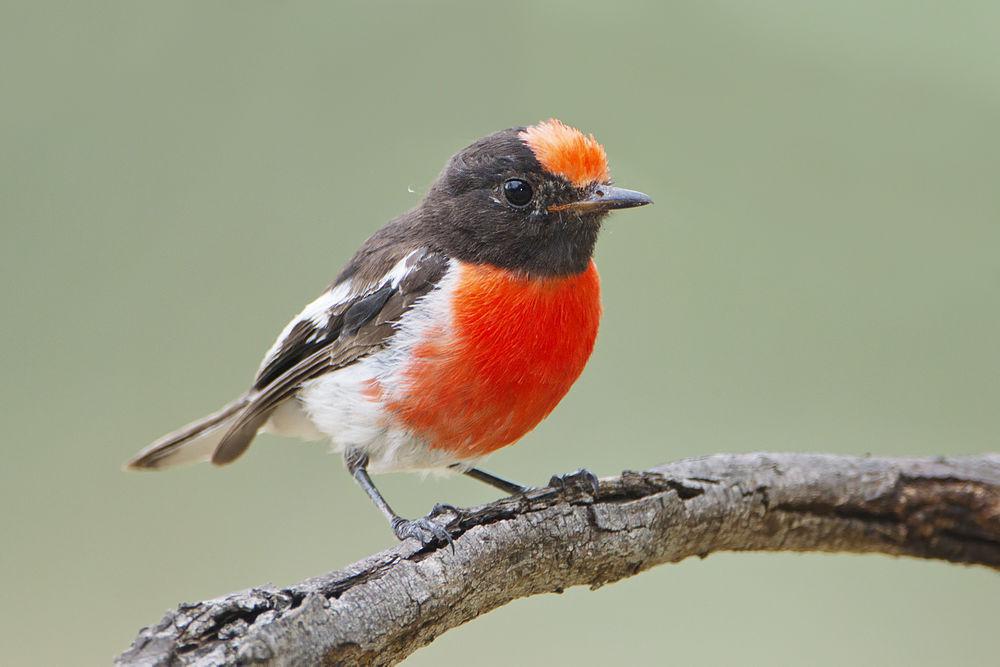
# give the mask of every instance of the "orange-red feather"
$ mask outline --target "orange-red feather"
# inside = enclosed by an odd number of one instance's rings
[[[599,276],[593,261],[583,273],[565,278],[531,278],[491,266],[460,265],[461,275],[453,298],[453,330],[429,338],[417,346],[400,397],[386,406],[402,424],[427,440],[431,447],[448,450],[463,458],[479,456],[516,441],[548,416],[581,373],[593,349],[601,313]]]
[[[519,135],[532,151],[543,168],[549,172],[563,177],[578,187],[593,183],[606,183],[610,178],[606,154],[602,145],[591,135],[585,135],[580,131],[563,123],[555,118],[529,127]]]

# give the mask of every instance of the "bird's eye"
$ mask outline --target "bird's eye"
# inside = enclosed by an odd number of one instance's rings
[[[503,187],[504,196],[511,205],[519,207],[525,206],[531,201],[533,194],[532,186],[525,180],[513,178],[504,182]]]

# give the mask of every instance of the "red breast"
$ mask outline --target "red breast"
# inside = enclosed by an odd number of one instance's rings
[[[464,458],[479,456],[515,442],[534,427],[552,411],[581,373],[593,349],[601,313],[599,275],[592,260],[585,271],[568,277],[531,277],[486,265],[462,263],[452,299],[452,330],[436,332],[415,347],[398,400],[391,401],[386,408],[406,427],[425,439],[431,447],[450,451]]]

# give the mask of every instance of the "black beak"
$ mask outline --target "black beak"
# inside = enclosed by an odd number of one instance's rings
[[[553,205],[548,208],[549,212],[565,211],[588,212],[630,208],[647,205],[653,203],[652,199],[646,194],[636,191],[611,186],[599,185],[585,198],[575,202]]]

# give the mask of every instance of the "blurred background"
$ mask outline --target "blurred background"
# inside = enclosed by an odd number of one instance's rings
[[[221,405],[248,385],[259,360],[285,322],[322,289],[363,239],[389,218],[416,204],[449,155],[482,134],[555,116],[594,134],[605,144],[617,183],[652,194],[657,205],[611,218],[598,248],[607,310],[594,358],[567,400],[538,430],[490,460],[488,469],[530,484],[584,465],[602,475],[719,451],[794,450],[886,455],[954,455],[996,450],[1000,425],[1000,41],[1000,4],[989,2],[567,2],[470,2],[4,3],[0,15],[0,268],[4,327],[0,327],[0,394],[5,428],[0,469],[0,629],[7,664],[105,664],[173,605],[268,582],[281,585],[334,569],[394,543],[382,518],[325,448],[265,436],[234,466],[201,466],[157,474],[122,473],[120,463],[153,438]],[[874,556],[724,554],[658,569],[610,587],[521,600],[446,634],[411,658],[412,665],[642,662],[842,665],[997,664],[1000,579],[988,570]],[[387,497],[408,516],[424,514],[434,502],[483,503],[497,494],[471,480],[382,477]]]

